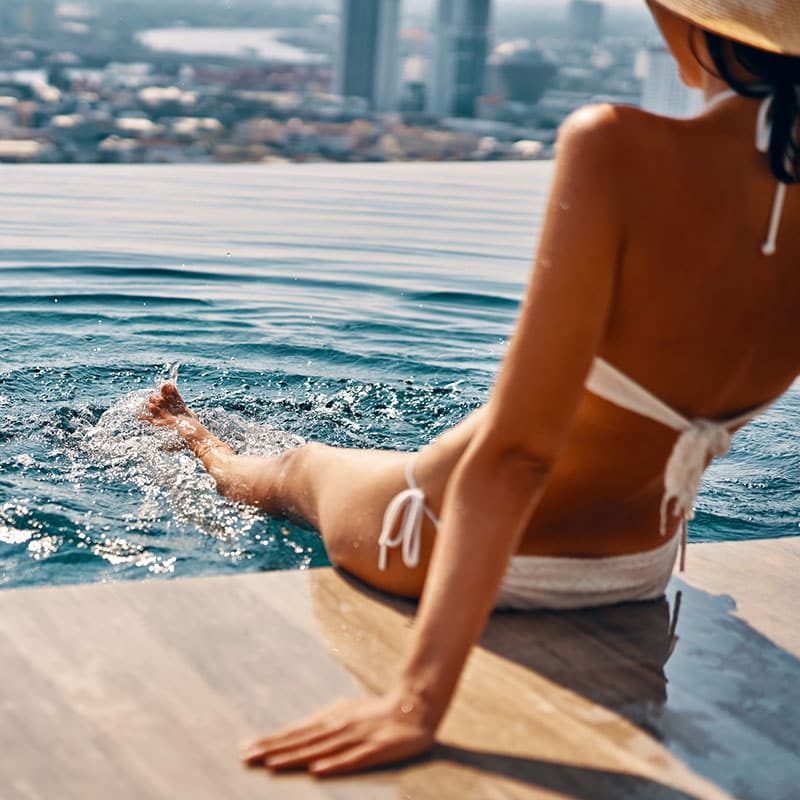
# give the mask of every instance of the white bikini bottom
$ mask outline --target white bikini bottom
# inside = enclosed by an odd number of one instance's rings
[[[666,543],[654,549],[634,554],[594,558],[517,555],[511,558],[494,604],[496,609],[574,609],[656,599],[663,595],[673,571],[681,539],[681,535],[673,535]],[[423,517],[427,515],[437,527],[439,520],[426,505],[424,493],[414,481],[412,457],[407,464],[406,473],[408,488],[398,493],[387,506],[379,541],[379,567],[386,570],[389,548],[401,548],[404,564],[410,568],[417,567],[419,560]]]
[[[511,559],[495,602],[495,607],[501,609],[574,609],[656,599],[663,595],[672,574],[678,552],[680,536],[674,535],[669,541],[653,550],[627,555],[596,558],[582,558],[516,555]]]

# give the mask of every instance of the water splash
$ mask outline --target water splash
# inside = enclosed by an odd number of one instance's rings
[[[256,517],[252,508],[227,501],[217,493],[215,483],[173,429],[152,426],[141,419],[150,391],[136,391],[120,397],[83,435],[82,448],[91,463],[102,469],[103,480],[115,485],[123,484],[136,486],[142,498],[134,524],[144,526],[167,517],[181,524],[189,524],[204,534],[227,542],[250,530]],[[238,450],[249,454],[274,455],[304,442],[302,438],[227,414],[222,408],[215,408],[209,413],[200,413],[201,421]],[[173,365],[169,375],[176,378],[178,365]]]
[[[164,383],[169,382],[175,384],[177,387],[179,370],[181,365],[180,361],[175,361],[165,363],[160,373],[155,376],[154,383],[157,390],[160,390]],[[163,376],[166,372],[166,377]]]

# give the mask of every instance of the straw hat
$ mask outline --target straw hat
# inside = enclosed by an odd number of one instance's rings
[[[656,0],[659,4],[703,28],[727,38],[745,43],[764,50],[787,55],[800,56],[800,0]]]

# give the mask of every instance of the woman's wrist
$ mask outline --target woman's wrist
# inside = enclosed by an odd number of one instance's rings
[[[426,680],[405,671],[397,685],[391,693],[396,703],[397,711],[404,719],[412,720],[432,733],[436,731],[448,705],[449,697],[442,696],[441,688]]]

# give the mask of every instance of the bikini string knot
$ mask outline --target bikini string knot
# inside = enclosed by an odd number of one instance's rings
[[[415,482],[413,472],[414,456],[406,464],[406,479],[408,488],[398,493],[388,505],[384,514],[381,531],[378,542],[379,546],[379,570],[386,571],[389,548],[401,547],[403,562],[409,568],[415,568],[419,563],[423,518],[426,514],[438,526],[438,519],[426,506],[424,493]],[[402,513],[400,524],[396,524]]]
[[[410,568],[416,567],[419,562],[421,531],[425,496],[420,488],[409,488],[398,493],[387,506],[379,539],[379,568],[383,571],[387,568],[388,549],[402,546],[402,555],[405,565]],[[402,520],[397,528],[397,520],[402,513]],[[398,531],[393,535],[396,526]]]
[[[700,485],[707,461],[711,458],[723,456],[729,451],[732,439],[732,433],[725,425],[708,420],[696,419],[678,437],[666,466],[665,475],[665,492],[662,500],[660,530],[662,536],[667,534],[667,520],[670,507],[672,515],[680,518],[683,527],[682,537],[681,570],[685,559],[685,551],[688,521],[694,518],[694,504]]]

